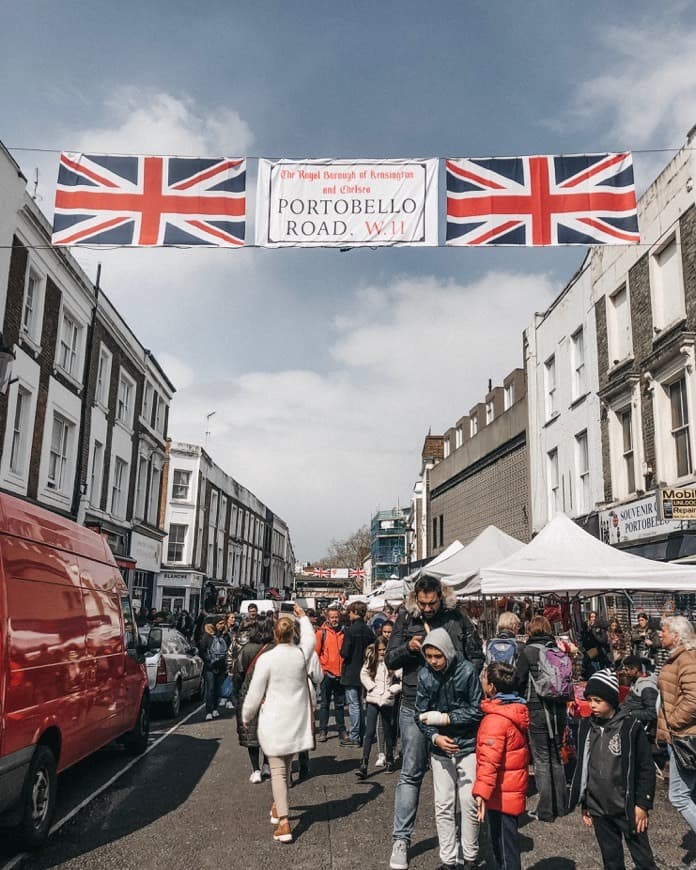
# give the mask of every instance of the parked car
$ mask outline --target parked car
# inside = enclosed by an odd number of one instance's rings
[[[26,847],[39,847],[49,834],[56,803],[57,774],[117,738],[135,755],[144,752],[148,744],[150,695],[144,661],[145,648],[140,644],[128,590],[105,540],[93,531],[25,501],[0,493],[0,823],[18,827]]]
[[[178,717],[183,700],[202,695],[202,680],[203,662],[196,649],[177,628],[164,625],[143,626],[139,631],[147,642],[146,663],[151,702],[166,705],[168,713],[173,717]]]

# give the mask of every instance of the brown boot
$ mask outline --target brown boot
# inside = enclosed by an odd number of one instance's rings
[[[278,825],[280,821],[275,803],[273,803],[270,813],[270,823],[274,825]]]
[[[282,819],[276,827],[273,835],[274,841],[284,843],[291,843],[293,839],[292,833],[290,827],[289,820],[286,818]]]

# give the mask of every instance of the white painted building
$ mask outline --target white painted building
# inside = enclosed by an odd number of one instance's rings
[[[574,518],[587,516],[603,498],[602,460],[595,321],[592,293],[589,254],[580,269],[547,311],[537,314],[524,335],[529,423],[530,491],[532,530],[537,533],[556,513],[562,512]]]

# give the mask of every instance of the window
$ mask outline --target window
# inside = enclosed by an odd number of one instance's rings
[[[672,237],[652,258],[651,281],[654,327],[658,332],[685,316],[685,309],[681,263],[676,237]]]
[[[488,401],[486,404],[486,425],[490,424],[494,418],[494,405],[493,401]]]
[[[576,400],[586,393],[585,378],[584,332],[582,327],[575,332],[571,338],[571,343],[572,366],[573,370],[572,375],[572,399]]]
[[[97,507],[100,505],[104,455],[103,450],[103,444],[96,439],[93,444],[92,453],[92,462],[90,486],[90,501],[93,506]]]
[[[19,386],[17,393],[10,449],[10,470],[15,474],[21,475],[24,471],[27,436],[28,417],[31,394],[23,388]]]
[[[677,477],[684,477],[692,472],[692,463],[689,436],[689,423],[685,377],[669,385],[669,392],[671,411],[672,434],[675,452]]]
[[[504,410],[508,410],[513,405],[514,401],[514,384],[510,383],[504,387]]]
[[[154,414],[153,427],[157,433],[163,433],[164,417],[164,402],[161,396],[155,393],[154,398]]]
[[[58,364],[66,373],[72,377],[78,377],[78,360],[79,356],[80,328],[77,322],[68,312],[63,312],[63,318],[58,353]]]
[[[627,487],[627,493],[634,493],[636,488],[635,479],[635,461],[633,441],[632,422],[632,411],[630,407],[617,414],[621,425],[622,435],[622,453],[626,487]]]
[[[207,551],[206,573],[210,576],[215,576],[213,563],[214,549],[214,543],[212,534],[209,532],[208,538]]]
[[[146,500],[147,496],[148,472],[148,461],[146,457],[140,456],[138,463],[138,473],[136,499],[136,517],[145,519]]]
[[[146,520],[153,526],[158,526],[159,522],[159,503],[161,483],[161,470],[158,465],[153,464],[152,469]]]
[[[578,480],[577,499],[577,510],[579,514],[587,513],[590,509],[590,486],[589,463],[588,440],[587,432],[586,430],[576,435],[575,439],[577,479]]]
[[[447,436],[444,440],[443,445],[443,454],[444,458],[447,458],[450,454],[450,441],[448,437]]]
[[[436,549],[438,545],[438,517],[433,517],[432,524],[432,543],[433,549]]]
[[[443,548],[444,542],[444,515],[440,515],[439,520],[439,546]]]
[[[220,501],[220,506],[219,519],[218,526],[223,530],[227,530],[227,510],[228,502],[227,497],[223,495]]]
[[[108,350],[103,345],[100,349],[95,400],[104,407],[108,407],[111,366],[111,361],[112,357]]]
[[[28,273],[26,285],[22,315],[22,331],[31,337],[35,336],[37,323],[37,310],[40,279],[36,272],[30,269]]]
[[[180,524],[170,524],[168,538],[168,547],[167,558],[168,562],[181,563],[184,558],[184,548],[187,530],[187,526]]]
[[[121,517],[125,515],[125,497],[127,482],[127,463],[119,457],[115,457],[114,464],[111,497],[111,512],[114,516]]]
[[[217,526],[218,500],[218,491],[211,491],[210,509],[209,514],[209,524],[213,526]]]
[[[556,379],[556,374],[555,355],[551,355],[544,364],[545,372],[545,401],[546,419],[548,420],[557,414],[556,401],[556,394],[557,390]]]
[[[559,476],[558,453],[557,448],[547,453],[548,485],[549,507],[549,514],[551,518],[560,510],[559,487]]]
[[[154,389],[151,383],[146,383],[143,394],[142,412],[142,416],[148,425],[151,425],[152,420]]]
[[[49,453],[49,464],[47,484],[48,488],[58,491],[62,491],[66,484],[66,475],[70,437],[72,425],[59,414],[55,413],[53,423],[51,442]]]
[[[470,419],[470,433],[471,437],[475,436],[478,431],[478,418],[476,414],[473,414]]]
[[[132,420],[132,412],[133,396],[135,389],[134,383],[123,373],[120,374],[119,381],[116,416],[118,421],[130,428]]]
[[[173,481],[172,498],[175,500],[189,500],[189,492],[191,472],[179,469],[175,469],[173,473]]]
[[[461,447],[463,443],[463,430],[461,426],[458,426],[455,431],[455,449]]]
[[[609,298],[607,308],[609,352],[609,365],[615,365],[630,356],[632,349],[630,317],[627,288],[625,283]]]

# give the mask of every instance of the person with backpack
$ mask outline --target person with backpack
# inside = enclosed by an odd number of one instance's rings
[[[551,625],[546,617],[537,614],[529,623],[529,638],[517,663],[519,694],[527,700],[530,721],[529,736],[536,786],[540,797],[535,812],[527,813],[533,818],[549,822],[567,813],[566,780],[561,755],[561,745],[567,717],[567,702],[573,698],[572,662],[568,654],[559,649],[554,638]]]
[[[487,644],[485,661],[486,665],[495,661],[515,667],[523,649],[523,644],[517,642],[516,637],[520,628],[520,620],[516,614],[508,611],[501,614],[498,620],[495,637],[490,639]]]
[[[257,717],[252,718],[245,724],[242,717],[242,709],[254,671],[256,663],[261,655],[273,648],[275,642],[274,633],[274,621],[272,617],[267,619],[257,620],[244,620],[239,633],[240,642],[233,657],[228,656],[228,673],[232,678],[237,696],[236,716],[238,741],[240,746],[247,748],[252,770],[249,779],[251,783],[260,784],[265,776],[270,777],[270,769],[267,761],[261,766],[260,759],[261,753],[257,730]]]
[[[218,718],[220,714],[217,709],[221,695],[221,688],[226,675],[226,660],[228,648],[223,635],[225,627],[225,617],[222,613],[215,616],[208,617],[205,621],[199,647],[199,654],[204,663],[203,672],[205,688],[206,721]]]

